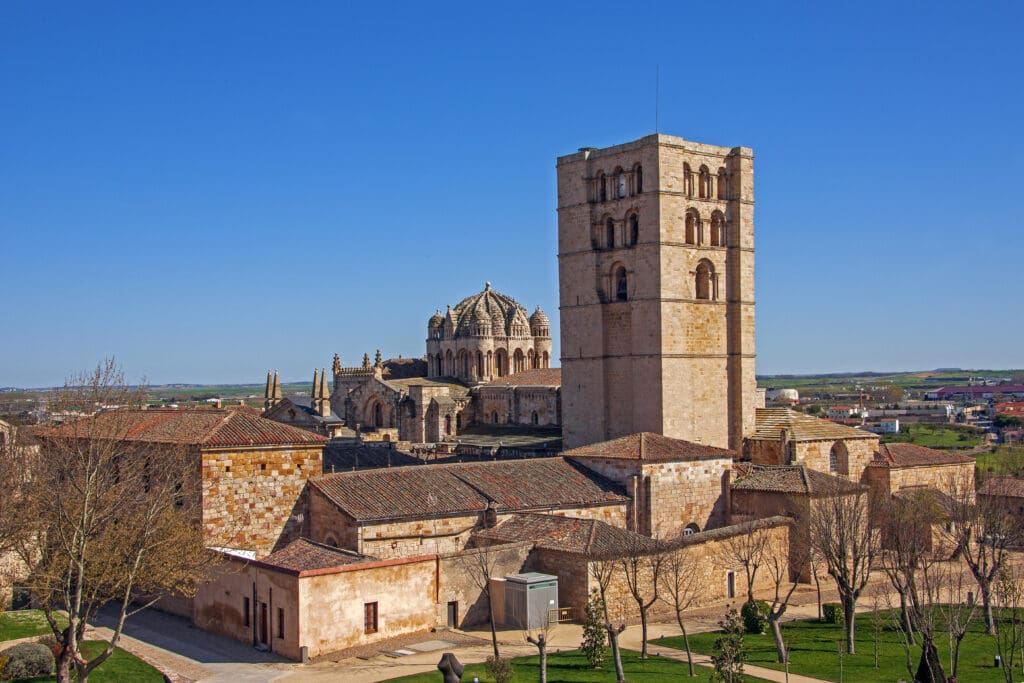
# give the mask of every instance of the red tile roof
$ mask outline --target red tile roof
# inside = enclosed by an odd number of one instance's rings
[[[596,505],[622,504],[628,501],[621,486],[560,458],[539,458],[534,459],[417,466],[328,474],[311,480],[310,484],[350,517],[361,522],[472,514],[483,510],[490,504],[501,512],[569,508]]]
[[[977,492],[981,495],[1018,498],[1024,498],[1024,478],[1020,478],[1007,476],[996,476],[985,480]]]
[[[969,456],[956,453],[941,451],[907,443],[889,443],[879,445],[879,449],[871,463],[873,465],[893,468],[923,466],[935,466],[974,463],[975,459]]]
[[[173,409],[138,410],[122,409],[103,412],[55,427],[40,436],[123,440],[133,442],[190,445],[209,447],[298,445],[322,445],[328,441],[325,437],[294,427],[263,418],[249,410],[197,408],[181,410]]]
[[[650,432],[641,432],[611,440],[588,445],[565,451],[563,455],[574,458],[599,457],[657,462],[685,461],[707,459],[731,459],[735,455],[733,451],[673,438]]]
[[[854,493],[866,488],[843,477],[813,470],[801,465],[793,466],[770,466],[745,464],[737,467],[737,478],[731,485],[732,490],[743,490],[811,495],[824,495],[836,493]]]
[[[662,549],[661,544],[651,538],[595,520],[536,514],[518,514],[491,529],[478,532],[474,537],[503,542],[531,541],[539,548],[586,555],[591,558],[602,558],[609,559],[635,553],[655,553]]]
[[[260,562],[265,565],[270,565],[293,572],[298,572],[331,568],[353,564],[374,561],[376,558],[314,542],[303,537],[290,543],[283,548],[261,559]]]
[[[562,382],[561,368],[548,368],[544,369],[531,369],[491,381],[487,386],[543,386],[560,387]]]

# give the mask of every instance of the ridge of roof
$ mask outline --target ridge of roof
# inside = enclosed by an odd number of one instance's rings
[[[755,432],[746,439],[753,440],[771,440],[776,441],[781,438],[783,430],[788,430],[790,438],[794,441],[807,441],[849,439],[879,439],[876,434],[807,415],[788,408],[758,408],[755,412]]]
[[[712,459],[735,458],[735,452],[731,450],[692,442],[651,432],[639,432],[563,451],[564,456],[572,458],[598,457],[633,460],[644,462],[665,462]]]

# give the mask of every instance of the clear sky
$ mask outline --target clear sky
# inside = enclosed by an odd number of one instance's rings
[[[348,365],[379,347],[386,356],[421,356],[429,315],[491,283],[530,309],[542,305],[557,330],[555,158],[584,146],[610,146],[655,132],[655,69],[660,69],[660,131],[693,140],[755,149],[758,373],[1023,366],[1021,298],[1024,83],[1024,2],[821,3],[699,2],[338,3],[184,2],[51,3],[6,0],[0,6],[0,386],[50,386],[114,353],[130,376],[152,382],[260,382],[273,367],[288,381],[307,379],[337,351]]]

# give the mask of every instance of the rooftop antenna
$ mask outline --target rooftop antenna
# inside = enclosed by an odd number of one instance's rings
[[[655,116],[656,124],[655,126],[656,134],[660,132],[659,127],[659,116],[660,74],[660,65],[656,65],[655,109]]]

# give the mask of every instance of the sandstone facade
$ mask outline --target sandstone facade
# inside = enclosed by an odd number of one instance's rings
[[[655,135],[605,149],[586,148],[558,159],[559,263],[562,344],[564,439],[569,448],[645,430],[723,448],[740,448],[743,435],[752,431],[757,394],[754,372],[753,191],[753,157],[751,149],[716,147],[664,135]]]

